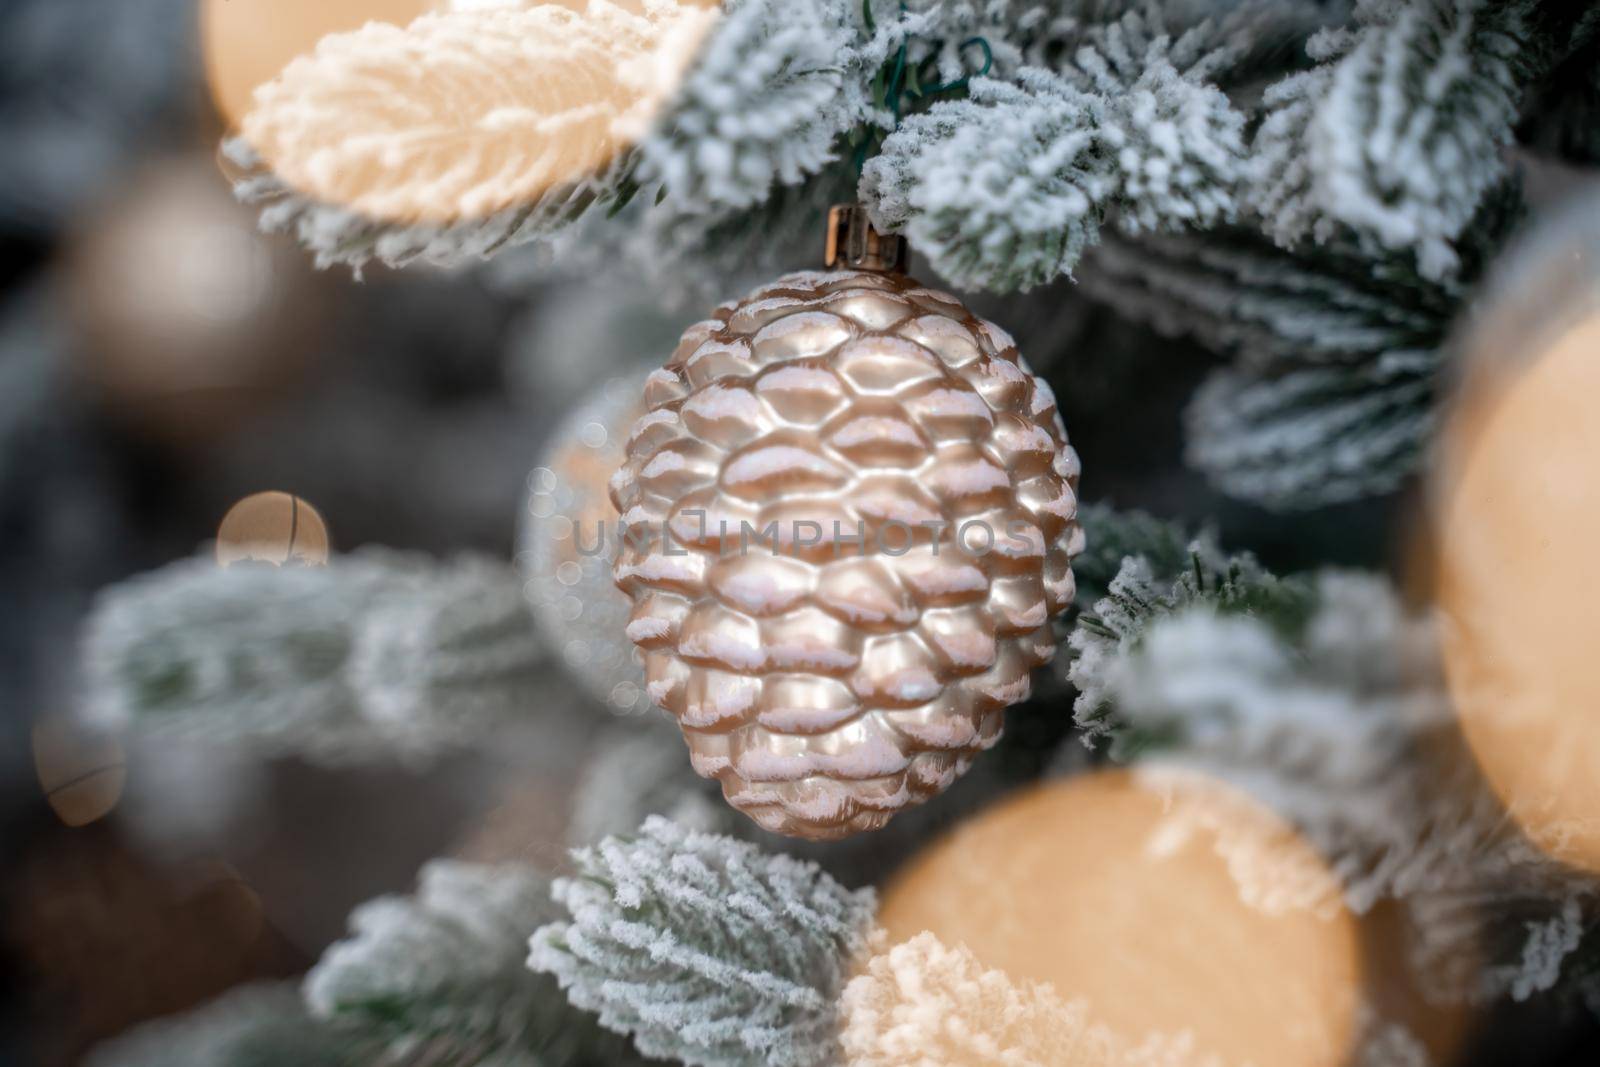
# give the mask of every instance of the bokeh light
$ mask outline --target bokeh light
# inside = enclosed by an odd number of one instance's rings
[[[880,921],[896,944],[928,929],[947,945],[965,944],[987,966],[1019,980],[1049,981],[1064,1000],[1086,999],[1094,1020],[1133,1042],[1153,1033],[1193,1035],[1197,1057],[1289,1067],[1340,1067],[1355,1045],[1362,978],[1356,919],[1344,908],[1337,882],[1312,850],[1285,822],[1228,786],[1185,774],[1153,780],[1120,770],[1091,773],[1033,788],[970,819],[914,861],[883,893]]]
[[[218,563],[224,566],[247,562],[281,565],[326,565],[330,554],[330,543],[326,524],[318,511],[304,500],[285,492],[269,491],[249,496],[235,504],[222,519],[217,533],[216,552]]]
[[[130,180],[102,209],[85,217],[59,259],[59,275],[75,341],[74,372],[87,393],[118,422],[145,437],[180,446],[204,445],[237,430],[241,422],[301,380],[323,308],[310,268],[293,249],[260,235],[252,211],[235,202],[207,156],[185,156],[154,164]]]
[[[331,33],[357,29],[370,20],[404,25],[433,6],[430,0],[200,0],[200,25],[206,72],[216,106],[229,124],[237,127],[251,107],[255,89],[275,78],[292,59],[310,52],[321,38]]]
[[[1529,836],[1562,859],[1600,872],[1600,659],[1594,652],[1600,626],[1600,481],[1595,465],[1600,452],[1600,425],[1592,400],[1600,391],[1600,315],[1597,311],[1546,337],[1519,338],[1534,358],[1478,368],[1450,428],[1448,464],[1436,520],[1439,600],[1446,619],[1443,644],[1447,678],[1464,733],[1488,783]]]
[[[37,778],[51,807],[66,826],[84,826],[103,818],[115,808],[122,795],[127,777],[126,759],[121,745],[115,737],[95,732],[66,716],[55,715],[43,719],[33,726],[32,746]]]

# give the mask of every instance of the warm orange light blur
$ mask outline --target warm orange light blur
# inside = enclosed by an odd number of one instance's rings
[[[1436,518],[1438,595],[1446,620],[1443,647],[1448,681],[1464,733],[1488,782],[1528,835],[1564,860],[1600,872],[1600,661],[1595,638],[1600,632],[1600,422],[1593,399],[1600,394],[1600,314],[1593,314],[1542,343],[1539,358],[1476,370],[1447,434],[1446,470]]]
[[[32,745],[37,777],[51,807],[66,826],[77,827],[97,821],[113,810],[120,799],[126,782],[127,771],[124,750],[115,738],[96,733],[64,716],[53,716],[37,722],[32,731]]]
[[[231,508],[220,523],[215,550],[218,563],[224,566],[246,561],[279,565],[324,565],[329,561],[330,547],[327,526],[318,511],[302,499],[283,492],[269,491],[246,497]]]
[[[978,814],[916,860],[886,890],[879,919],[897,943],[928,929],[947,945],[965,944],[986,967],[1004,970],[1014,980],[1049,981],[1064,1000],[1086,999],[1094,1022],[1135,1043],[1151,1033],[1192,1033],[1198,1055],[1282,1067],[1340,1067],[1355,1046],[1361,971],[1356,922],[1344,907],[1337,883],[1314,852],[1282,820],[1231,788],[1191,776],[1164,778],[1159,787],[1126,771],[1106,771],[1044,785]]]
[[[273,79],[295,57],[309,53],[324,35],[356,29],[371,20],[403,25],[430,8],[430,0],[201,0],[200,25],[206,72],[218,108],[231,127],[237,127],[251,106],[255,89]]]
[[[311,364],[325,305],[309,264],[293,247],[258,234],[254,212],[234,201],[210,156],[182,156],[151,164],[132,175],[102,207],[86,214],[61,251],[58,266],[60,301],[71,334],[73,379],[118,426],[141,437],[191,452],[232,434],[294,387]]]

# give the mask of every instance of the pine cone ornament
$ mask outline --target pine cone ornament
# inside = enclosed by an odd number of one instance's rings
[[[1047,384],[1032,374],[1009,336],[950,297],[895,272],[837,270],[788,274],[689,328],[669,362],[646,381],[646,413],[635,426],[610,492],[623,521],[614,578],[634,603],[627,634],[645,653],[649,696],[679,721],[697,773],[719,779],[729,802],[769,830],[818,840],[882,827],[896,812],[943,792],[1000,734],[1003,709],[1030,694],[1030,672],[1054,656],[1050,619],[1074,598],[1071,562],[1083,543],[1075,518],[1078,466]]]

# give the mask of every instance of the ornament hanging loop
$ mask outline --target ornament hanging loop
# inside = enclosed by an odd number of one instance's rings
[[[880,233],[873,226],[864,207],[859,204],[840,204],[832,207],[829,212],[824,260],[825,266],[831,269],[847,269],[894,273],[906,272],[909,253],[907,242],[898,235]]]

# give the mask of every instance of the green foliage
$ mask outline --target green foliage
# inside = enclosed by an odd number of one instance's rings
[[[1358,0],[1354,25],[1318,34],[1307,50],[1321,65],[1271,87],[1264,98],[1267,112],[1252,144],[1251,203],[1267,233],[1286,247],[1311,239],[1322,244],[1351,234],[1370,256],[1405,253],[1425,279],[1443,280],[1460,270],[1457,246],[1487,194],[1505,179],[1504,148],[1510,144],[1523,93],[1545,66],[1544,44],[1535,31],[1531,0]]]
[[[1186,335],[1235,358],[1233,367],[1217,372],[1197,393],[1187,417],[1188,459],[1231,495],[1279,509],[1315,507],[1393,490],[1414,470],[1431,436],[1450,351],[1446,341],[1482,267],[1521,217],[1520,187],[1504,185],[1484,202],[1473,222],[1471,237],[1458,245],[1461,277],[1444,281],[1427,280],[1405,256],[1373,260],[1347,241],[1287,251],[1244,229],[1227,229],[1201,235],[1157,235],[1136,241],[1110,238],[1096,253],[1082,284],[1095,297],[1169,335]]]
[[[534,203],[504,209],[485,217],[438,223],[400,222],[370,218],[339,206],[307,198],[271,172],[243,137],[232,137],[222,145],[222,155],[230,170],[237,199],[260,207],[261,228],[268,233],[288,233],[314,256],[317,266],[348,265],[358,271],[372,260],[394,268],[419,263],[450,267],[488,258],[509,247],[557,238],[593,207],[616,208],[633,195],[635,157],[626,153],[595,174],[553,190]]]
[[[631,1036],[642,1053],[709,1067],[731,1067],[757,1062],[783,1067],[832,1064],[839,1060],[835,1009],[851,958],[863,947],[875,907],[871,891],[848,892],[813,865],[720,836],[689,831],[654,816],[632,838],[610,838],[573,854],[579,875],[555,882],[554,896],[572,917],[541,928],[532,939],[529,966],[555,975],[574,1005],[597,1013],[603,1025]]]
[[[358,1067],[372,1062],[373,1049],[352,1036],[310,1018],[294,982],[241,987],[187,1013],[152,1021],[94,1049],[86,1060],[87,1067],[283,1067]]]
[[[1079,607],[1087,608],[1103,598],[1128,557],[1143,557],[1155,575],[1175,576],[1190,567],[1192,550],[1198,538],[1182,524],[1155,517],[1138,510],[1121,510],[1104,503],[1080,504],[1077,517],[1085,535],[1085,549],[1073,562]],[[1209,535],[1203,541],[1209,545]]]
[[[1157,621],[1197,605],[1222,615],[1240,615],[1259,620],[1276,632],[1293,633],[1304,625],[1316,603],[1311,587],[1300,579],[1281,579],[1267,571],[1248,555],[1225,556],[1208,536],[1191,541],[1182,560],[1166,552],[1154,559],[1136,554],[1124,558],[1105,595],[1083,613],[1069,639],[1072,658],[1067,674],[1080,693],[1074,704],[1074,718],[1089,740],[1105,736],[1114,739],[1113,754],[1121,759],[1169,734],[1170,724],[1162,723],[1157,729],[1129,732],[1116,707],[1114,675],[1120,665],[1136,652],[1150,627]],[[1176,526],[1164,532],[1151,531],[1146,535],[1158,548],[1167,549],[1180,534]]]
[[[83,654],[87,711],[110,726],[334,763],[400,758],[421,759],[480,738],[496,721],[527,710],[535,696],[541,655],[515,574],[502,563],[468,556],[442,564],[426,556],[369,549],[334,559],[327,567],[241,565],[225,568],[198,556],[103,590],[86,626]]]
[[[1213,224],[1235,213],[1233,190],[1243,170],[1244,118],[1206,77],[1220,61],[1220,52],[1202,52],[1195,37],[1172,40],[1132,14],[1094,34],[1059,71],[1025,67],[1009,80],[975,78],[967,100],[942,102],[902,123],[863,172],[862,193],[880,226],[906,232],[942,274],[958,285],[996,290],[1026,289],[1070,272],[1113,210],[1124,228],[1134,232]]]
[[[521,865],[488,866],[437,859],[423,869],[415,897],[382,897],[359,906],[350,916],[351,937],[330,947],[305,979],[305,997],[314,1015],[383,1046],[398,1062],[425,1049],[429,1062],[462,1067],[552,1067],[583,1064],[617,1067],[640,1060],[625,1040],[600,1028],[592,1017],[569,1006],[552,978],[526,968],[526,941],[536,928],[559,914],[549,899],[549,884],[535,869]]]

